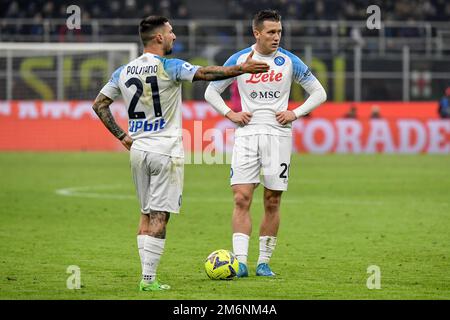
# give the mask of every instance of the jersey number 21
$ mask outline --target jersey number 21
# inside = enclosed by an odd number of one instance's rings
[[[136,91],[131,101],[128,109],[128,113],[129,119],[145,119],[146,117],[145,112],[136,112],[135,109],[138,102],[143,92],[143,85],[141,81],[137,78],[131,78],[125,82],[126,87],[128,88],[133,85],[136,86]],[[155,118],[162,116],[162,111],[160,101],[159,90],[156,76],[148,76],[146,79],[146,83],[150,83],[152,91],[153,104],[155,113]]]

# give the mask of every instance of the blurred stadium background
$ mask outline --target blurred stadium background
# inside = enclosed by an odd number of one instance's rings
[[[450,82],[450,3],[444,0],[386,1],[279,0],[265,1],[201,1],[178,0],[144,1],[134,0],[101,2],[75,1],[81,10],[81,29],[69,30],[66,23],[71,14],[66,11],[73,1],[17,1],[3,1],[0,16],[0,117],[1,125],[0,149],[16,150],[108,150],[121,148],[100,127],[88,106],[116,68],[141,52],[137,26],[142,17],[152,14],[160,14],[170,17],[177,38],[173,55],[196,64],[221,64],[233,53],[253,43],[251,28],[252,14],[262,8],[278,9],[283,17],[283,31],[282,46],[300,56],[322,82],[328,93],[328,103],[312,114],[312,119],[317,118],[328,120],[294,128],[305,136],[312,136],[309,142],[295,135],[297,150],[311,152],[405,152],[409,153],[426,152],[446,153],[450,151],[448,122],[439,122],[438,104]],[[192,127],[190,121],[203,120],[206,128],[224,126],[212,109],[203,103],[203,94],[207,83],[184,84],[183,93],[185,103],[184,114],[186,129]],[[370,15],[366,9],[371,5],[378,5],[381,10],[380,29],[368,29],[366,22]],[[78,136],[78,143],[70,143],[77,134],[73,125],[95,131],[98,140],[94,141]],[[391,146],[367,147],[372,133],[393,141]],[[27,128],[35,133],[31,140],[25,129],[19,131],[15,144],[11,145],[8,132],[17,126]],[[304,91],[294,83],[291,96],[294,106],[304,99]],[[238,109],[239,99],[232,85],[224,95]],[[368,121],[371,115],[389,121],[372,128]],[[341,141],[343,132],[359,136],[359,142]],[[338,118],[356,118],[360,123],[360,127],[339,122]],[[117,115],[122,123],[126,123],[123,105],[116,103]],[[61,122],[65,128],[65,142],[50,133],[61,129]],[[376,144],[383,144],[383,138],[374,137]],[[411,122],[397,122],[405,119],[416,120]]]

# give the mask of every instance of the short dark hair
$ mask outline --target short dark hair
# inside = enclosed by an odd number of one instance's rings
[[[147,44],[152,38],[154,30],[163,26],[166,22],[170,22],[169,21],[166,17],[160,16],[148,16],[141,21],[139,27],[139,34],[142,42],[144,46],[144,48]]]
[[[253,18],[252,25],[254,29],[260,29],[260,28],[264,21],[271,21],[280,22],[281,20],[281,15],[275,10],[268,9],[266,10],[262,10],[256,13]]]

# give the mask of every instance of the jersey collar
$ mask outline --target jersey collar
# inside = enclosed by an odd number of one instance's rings
[[[262,57],[270,58],[275,57],[278,53],[278,51],[280,47],[278,47],[276,51],[274,53],[267,55],[262,54],[256,50],[256,44],[255,44],[251,46],[252,50],[256,52],[255,53]]]

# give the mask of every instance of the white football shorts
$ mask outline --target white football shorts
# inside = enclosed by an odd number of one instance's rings
[[[130,162],[132,175],[141,208],[142,214],[148,214],[152,211],[161,211],[178,214],[181,206],[182,198],[184,167],[184,159],[161,154],[132,149],[130,151]]]
[[[288,182],[292,144],[292,138],[287,136],[281,136],[261,134],[236,137],[233,150],[231,170],[230,175],[231,185],[255,183],[257,184],[262,183],[266,188],[271,190],[286,191],[288,186]],[[260,179],[260,174],[262,177],[262,182]]]

